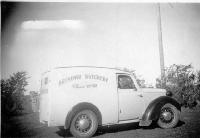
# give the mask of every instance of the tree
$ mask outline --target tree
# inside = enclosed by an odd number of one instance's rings
[[[22,107],[24,96],[24,92],[26,91],[25,87],[29,84],[27,82],[28,76],[27,78],[27,73],[23,71],[15,73],[9,77],[11,78],[4,80],[3,78],[1,81],[1,91],[2,107],[3,113],[12,113],[18,110],[22,110],[23,109]]]

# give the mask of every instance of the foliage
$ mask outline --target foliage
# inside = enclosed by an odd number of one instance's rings
[[[167,83],[162,87],[164,88],[168,91],[170,91],[173,93],[173,97],[182,105],[192,107],[196,105],[196,101],[200,99],[200,71],[199,71],[196,73],[195,74],[191,65],[178,65],[174,64],[167,68],[166,69],[166,75],[164,79],[164,81]],[[160,88],[161,86],[161,80],[157,78],[157,82],[156,86]]]
[[[19,72],[15,73],[7,79],[2,79],[1,82],[1,93],[2,105],[2,109],[3,113],[8,114],[13,113],[17,111],[19,111],[23,109],[22,106],[24,98],[24,92],[26,91],[25,87],[28,85],[27,80],[28,79],[27,74],[26,72],[22,71],[23,72]]]

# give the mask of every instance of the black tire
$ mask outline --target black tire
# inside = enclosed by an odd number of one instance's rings
[[[164,105],[161,109],[159,118],[157,122],[158,126],[162,128],[172,128],[176,126],[180,118],[180,111],[173,105],[169,103],[168,103]]]
[[[72,120],[70,127],[70,131],[73,136],[77,138],[88,138],[92,137],[95,133],[98,127],[98,121],[97,116],[93,111],[89,110],[85,110],[78,112],[74,117]]]

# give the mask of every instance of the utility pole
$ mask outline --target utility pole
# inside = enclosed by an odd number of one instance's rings
[[[162,29],[161,16],[160,5],[159,3],[157,4],[158,10],[158,34],[159,48],[160,65],[161,73],[161,86],[162,88],[165,84],[165,78],[164,80],[165,76],[164,61],[164,54],[163,49],[162,34]]]

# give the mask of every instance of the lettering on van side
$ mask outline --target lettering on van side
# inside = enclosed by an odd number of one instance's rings
[[[107,78],[103,76],[90,74],[85,74],[85,79],[91,79],[98,80],[106,82],[108,81],[108,78]]]
[[[81,79],[81,75],[79,74],[77,75],[75,75],[63,78],[64,79],[59,80],[59,86],[68,82],[70,82],[76,80],[80,80]]]
[[[82,79],[86,79],[87,80],[92,79],[90,80],[94,79],[92,80],[97,80],[105,82],[108,82],[108,78],[107,77],[95,74],[83,74],[85,75],[76,74],[78,75],[68,76],[60,80],[59,81],[59,86],[64,84],[70,82]]]
[[[84,85],[80,84],[73,84],[72,87],[75,88],[96,88],[98,85],[94,83],[95,84],[88,84]]]

